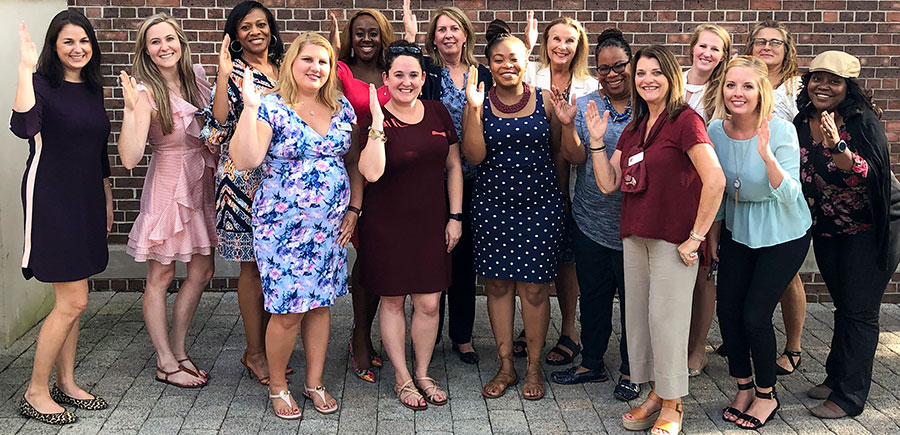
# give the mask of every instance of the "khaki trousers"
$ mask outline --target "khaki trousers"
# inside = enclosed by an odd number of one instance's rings
[[[629,236],[623,240],[623,252],[626,307],[626,329],[629,360],[632,381],[636,383],[655,381],[655,391],[662,399],[675,399],[688,394],[687,349],[691,315],[693,289],[697,275],[698,265],[687,267],[681,260],[677,250],[677,245],[666,241]]]

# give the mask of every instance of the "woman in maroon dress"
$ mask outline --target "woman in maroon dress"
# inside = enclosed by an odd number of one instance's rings
[[[424,83],[422,52],[417,46],[405,41],[396,41],[388,48],[383,79],[392,98],[382,107],[378,105],[374,85],[370,85],[370,104],[372,120],[367,143],[360,156],[359,170],[369,182],[365,189],[360,228],[360,281],[365,288],[380,297],[380,328],[385,349],[395,369],[395,390],[402,404],[414,410],[426,409],[428,403],[441,406],[447,402],[447,395],[427,373],[436,339],[440,295],[451,283],[450,253],[461,236],[462,176],[456,130],[448,112],[440,101],[424,101],[417,98]],[[416,358],[414,381],[408,370],[405,355],[406,320],[404,306],[408,294],[414,306],[411,334]],[[449,215],[443,191],[446,187],[450,201]]]

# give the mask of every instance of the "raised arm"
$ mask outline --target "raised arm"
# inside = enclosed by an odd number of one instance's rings
[[[386,161],[385,148],[386,138],[383,127],[384,119],[383,113],[378,101],[376,91],[374,84],[369,84],[369,103],[372,119],[372,121],[365,148],[360,153],[359,171],[365,178],[368,182],[375,182],[383,175]]]
[[[470,66],[467,79],[466,90],[467,103],[464,108],[462,122],[463,137],[462,142],[462,152],[467,161],[471,164],[476,166],[482,162],[486,156],[486,145],[484,139],[484,129],[482,117],[485,91],[484,86],[484,82],[478,83],[477,76],[477,68],[474,66]]]
[[[260,96],[256,91],[252,80],[244,80],[243,84],[242,93],[244,108],[240,116],[233,136],[230,143],[229,152],[237,170],[246,170],[254,168],[262,162],[270,145],[273,133],[271,126],[266,122],[258,120],[258,111],[261,104]]]
[[[621,151],[617,149],[608,160],[606,156],[606,150],[608,146],[615,146],[615,144],[605,144],[603,140],[608,125],[609,111],[605,111],[601,117],[594,101],[590,101],[585,112],[585,119],[590,135],[590,142],[589,149],[592,154],[592,166],[596,182],[601,191],[606,194],[617,191],[620,187],[621,175],[621,169],[620,165]]]
[[[38,59],[38,54],[35,45],[31,39],[24,21],[21,21],[19,29],[19,37],[20,59],[18,70],[18,82],[13,106],[13,110],[17,112],[22,113],[29,111],[35,104],[35,97],[33,85],[33,71]]]
[[[212,104],[212,113],[215,119],[221,126],[227,122],[230,105],[228,99],[228,90],[229,82],[233,69],[233,62],[228,48],[230,43],[230,37],[226,34],[224,37],[220,48],[218,60],[218,68],[215,85],[215,91]],[[252,72],[248,68],[245,72],[245,78],[249,78],[252,82]]]
[[[535,46],[536,46],[539,34],[538,29],[538,21],[534,17],[534,11],[528,11],[527,18],[524,42],[526,46],[527,53],[526,58],[530,56]]]
[[[341,45],[340,36],[340,31],[338,25],[338,20],[336,16],[333,11],[329,12],[331,24],[331,28],[329,34],[329,40],[332,46],[335,53],[339,53]]]
[[[418,26],[416,17],[414,13],[412,13],[410,6],[410,0],[404,0],[403,7],[403,13],[402,17],[404,29],[404,39],[411,43],[416,43],[416,36],[418,32]]]
[[[574,94],[571,97],[571,101],[567,102],[561,91],[555,86],[551,86],[552,92],[550,95],[554,113],[559,122],[560,127],[561,141],[560,147],[562,155],[570,164],[577,165],[583,163],[586,159],[586,155],[583,149],[575,127],[575,120],[577,113],[576,98]]]
[[[561,125],[559,120],[552,105],[553,93],[549,90],[543,89],[541,95],[541,99],[536,102],[542,104],[548,116],[550,131],[551,156],[557,175],[557,180],[562,194],[568,201],[569,169],[569,164],[561,150]]]
[[[138,91],[136,80],[122,70],[119,78],[122,84],[123,98],[125,104],[122,124],[117,146],[121,161],[124,167],[129,170],[135,167],[144,155],[153,109],[150,104],[149,95]]]

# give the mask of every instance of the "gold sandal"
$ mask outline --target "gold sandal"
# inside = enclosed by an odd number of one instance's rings
[[[536,371],[528,371],[524,378],[525,382],[523,386],[522,395],[525,400],[539,400],[543,399],[546,393],[546,389],[544,383],[543,373],[539,369]],[[538,392],[538,394],[531,396],[527,395],[524,391],[536,388]]]
[[[418,405],[418,404],[425,400],[421,393],[419,391],[413,384],[413,380],[409,379],[401,385],[395,385],[394,390],[401,404],[402,404],[406,407],[415,411],[423,410],[427,409],[427,403],[424,405]],[[417,405],[411,405],[404,400],[412,396],[417,398]]]
[[[445,391],[444,391],[439,387],[434,379],[427,377],[416,378],[416,385],[424,394],[424,398],[427,403],[438,406],[444,405],[450,400]],[[430,382],[430,385],[423,388],[420,383],[424,381]],[[443,395],[443,400],[436,400],[434,397]]]
[[[502,397],[509,388],[516,385],[519,379],[513,364],[513,358],[510,356],[500,356],[501,366],[497,374],[489,381],[484,386],[482,390],[483,397],[488,398],[497,398]],[[504,372],[502,369],[502,360],[508,360],[512,368],[511,372]],[[492,393],[491,391],[497,391]]]

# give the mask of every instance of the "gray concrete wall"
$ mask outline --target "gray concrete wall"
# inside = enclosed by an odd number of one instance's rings
[[[0,34],[5,43],[0,46],[0,58],[5,59],[0,66],[0,118],[4,118],[5,128],[0,129],[0,200],[0,345],[7,346],[41,320],[49,312],[54,300],[51,286],[34,280],[25,281],[21,272],[21,264],[23,244],[23,212],[21,204],[20,187],[28,152],[28,144],[15,136],[8,130],[8,119],[14,99],[19,55],[18,23],[24,19],[39,52],[50,20],[55,14],[66,8],[66,0],[0,0]]]

